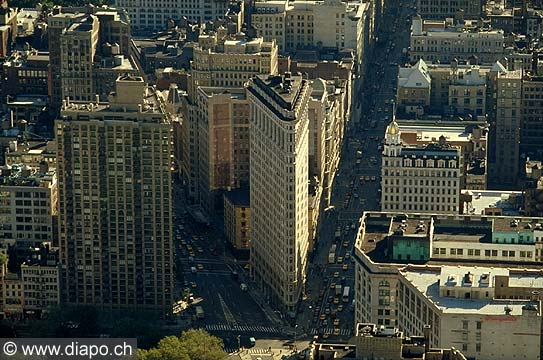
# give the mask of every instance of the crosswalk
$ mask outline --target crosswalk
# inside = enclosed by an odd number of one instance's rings
[[[349,336],[352,334],[352,330],[350,329],[341,328],[339,332],[339,336]],[[327,328],[323,330],[325,334],[333,335],[334,329],[335,328]],[[311,331],[311,335],[317,335],[319,331],[318,329],[314,328]]]
[[[210,331],[229,331],[242,332],[263,333],[278,334],[282,332],[278,329],[273,327],[266,326],[250,325],[233,325],[222,323],[217,324],[205,324],[205,330]]]
[[[269,349],[259,348],[253,348],[244,350],[245,351],[249,354],[253,355],[254,354],[270,354],[270,350]],[[225,347],[224,350],[226,353],[231,354],[238,352],[239,349],[238,348],[230,347]]]

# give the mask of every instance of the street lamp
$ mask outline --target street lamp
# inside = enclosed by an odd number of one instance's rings
[[[240,335],[237,335],[238,347],[238,352],[241,347],[240,344]]]

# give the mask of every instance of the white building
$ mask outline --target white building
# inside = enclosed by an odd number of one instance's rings
[[[454,25],[450,22],[444,21],[435,26],[436,22],[426,23],[418,16],[413,18],[412,28],[410,40],[410,60],[415,61],[422,59],[428,62],[438,61],[442,63],[449,63],[455,59],[459,61],[466,61],[475,56],[480,64],[490,64],[502,58],[504,51],[504,34],[503,30],[486,30],[467,24],[462,24]]]
[[[383,211],[412,211],[420,213],[457,213],[459,208],[460,180],[462,176],[462,159],[460,147],[454,147],[447,143],[444,136],[440,136],[439,143],[432,143],[422,146],[408,146],[402,143],[399,125],[394,119],[387,127],[382,159],[382,180],[381,207]]]
[[[287,73],[282,76],[257,76],[251,79],[248,88],[248,98],[250,102],[250,169],[251,233],[251,258],[255,278],[262,285],[267,296],[273,303],[286,310],[293,311],[301,294],[306,272],[308,247],[308,203],[309,131],[308,106],[311,89],[310,83],[299,75],[293,76]]]
[[[130,18],[131,25],[134,30],[156,30],[165,29],[169,20],[180,21],[184,16],[190,21],[197,21],[199,20],[203,22],[219,18],[224,18],[230,4],[229,0],[221,1],[193,0],[189,1],[175,0],[170,1],[152,0],[115,0],[115,6],[119,8],[123,8],[127,11]]]
[[[529,301],[543,289],[543,278],[538,261],[533,256],[543,233],[540,219],[481,216],[452,216],[416,214],[372,213],[366,212],[362,217],[354,255],[356,265],[355,288],[355,322],[373,322],[378,325],[399,327],[403,332],[421,336],[423,325],[431,325],[430,345],[440,347],[454,346],[471,358],[479,359],[514,359],[513,354],[524,354],[524,347],[528,346],[525,359],[536,359],[540,349],[539,340],[534,337],[541,325],[540,304]],[[509,347],[501,346],[500,340],[504,334],[512,335]]]
[[[407,268],[400,271],[399,278],[398,306],[400,327],[409,333],[422,335],[417,325],[429,322],[433,328],[431,338],[435,346],[453,346],[459,349],[469,358],[483,360],[539,359],[541,344],[541,300],[495,299],[496,286],[495,281],[497,276],[508,276],[508,269],[461,267],[444,266],[440,268]],[[543,286],[543,282],[539,280],[538,287]]]
[[[294,52],[300,48],[311,46],[319,46],[341,50],[347,48],[355,51],[359,68],[363,65],[363,60],[373,32],[371,20],[369,3],[359,1],[343,2],[338,0],[310,1],[297,2],[285,0],[283,1],[264,1],[255,3],[255,9],[251,16],[252,25],[257,29],[257,35],[263,37],[267,42],[276,39],[280,52]]]

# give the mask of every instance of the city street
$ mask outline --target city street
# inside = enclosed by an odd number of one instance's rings
[[[192,306],[178,314],[178,324],[202,328],[224,339],[226,348],[231,350],[245,344],[250,337],[269,339],[289,339],[293,341],[309,340],[318,335],[323,339],[348,340],[353,334],[354,261],[351,255],[360,216],[364,210],[379,210],[380,186],[380,147],[385,127],[391,121],[398,65],[404,62],[402,49],[408,47],[410,25],[406,22],[412,11],[404,6],[390,6],[386,11],[382,28],[385,32],[378,33],[379,41],[369,59],[364,85],[356,78],[353,84],[354,99],[339,168],[336,175],[331,207],[322,215],[315,253],[309,267],[304,299],[300,306],[294,326],[289,326],[283,319],[283,315],[271,309],[249,278],[243,264],[236,261],[225,249],[224,239],[220,231],[196,223],[187,212],[181,185],[175,186],[174,205],[177,218],[175,225],[176,236],[175,251],[181,269],[177,271],[176,294],[179,300],[183,298],[184,289],[189,289],[193,296],[193,305],[202,307],[205,314],[198,319]],[[333,243],[336,248],[333,254],[329,254]],[[351,290],[346,293],[346,286]]]
[[[347,130],[339,170],[336,176],[331,207],[324,215],[321,221],[316,253],[310,268],[306,288],[307,298],[302,305],[296,323],[302,330],[300,335],[309,338],[318,334],[323,339],[348,340],[353,334],[354,323],[352,301],[354,285],[354,267],[352,253],[359,219],[364,210],[379,210],[381,152],[380,147],[386,127],[391,120],[397,79],[398,65],[403,63],[402,49],[408,47],[409,39],[409,25],[407,20],[412,11],[405,6],[392,6],[386,10],[383,27],[384,32],[378,34],[380,40],[368,62],[366,84],[354,83],[355,94],[350,123]],[[337,244],[333,263],[329,263],[330,251],[333,244]],[[343,293],[346,286],[351,289],[346,299]],[[341,290],[336,289],[336,285],[342,285]]]

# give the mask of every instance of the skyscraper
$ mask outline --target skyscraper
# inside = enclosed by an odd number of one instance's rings
[[[261,284],[271,302],[288,311],[294,311],[302,291],[307,263],[308,241],[308,203],[309,131],[308,106],[311,89],[311,84],[300,76],[287,73],[281,76],[256,76],[250,81],[248,89],[248,98],[250,102],[250,169],[251,233],[251,259],[256,280]]]
[[[166,309],[171,303],[173,284],[172,207],[172,182],[170,169],[173,153],[171,126],[163,113],[163,101],[152,89],[147,87],[141,77],[123,76],[116,81],[117,92],[111,94],[108,103],[63,101],[60,120],[56,121],[56,135],[58,143],[59,217],[59,238],[62,268],[63,300],[68,303],[91,304],[114,308],[128,307]]]

